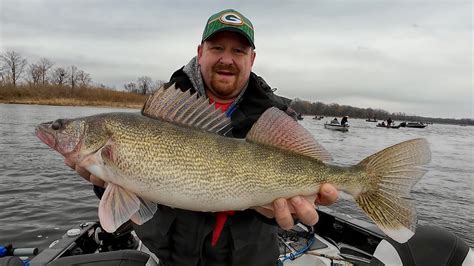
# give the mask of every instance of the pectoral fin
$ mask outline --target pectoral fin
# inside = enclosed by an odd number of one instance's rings
[[[110,233],[115,231],[121,225],[129,220],[135,213],[139,212],[141,203],[139,198],[135,195],[131,193],[119,186],[109,182],[99,204],[99,217],[101,225],[103,229]]]

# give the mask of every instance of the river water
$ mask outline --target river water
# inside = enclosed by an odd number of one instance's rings
[[[62,157],[37,139],[33,131],[37,124],[59,118],[69,118],[108,112],[138,112],[138,110],[105,108],[44,106],[36,105],[14,105],[0,104],[0,245],[12,243],[17,247],[32,247],[45,248],[53,241],[61,236],[69,228],[85,221],[97,220],[98,201],[92,190],[91,185],[78,176],[74,171],[64,165]],[[423,137],[429,141],[432,152],[432,160],[427,167],[429,171],[415,186],[411,193],[416,203],[419,223],[435,225],[443,227],[467,241],[470,247],[474,247],[474,236],[473,232],[474,216],[474,175],[474,127],[464,127],[452,125],[430,125],[424,129],[406,128],[394,129],[376,128],[375,124],[358,119],[350,119],[350,132],[338,132],[324,129],[323,124],[328,119],[316,120],[307,117],[301,122],[333,156],[335,165],[354,165],[367,156],[388,146],[409,139]],[[352,201],[340,199],[332,208],[356,218],[368,220]]]

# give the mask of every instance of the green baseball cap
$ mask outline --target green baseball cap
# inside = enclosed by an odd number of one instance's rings
[[[202,36],[202,40],[203,42],[208,39],[216,33],[223,31],[231,31],[239,33],[243,35],[249,42],[253,48],[255,48],[254,41],[254,31],[252,23],[244,16],[240,13],[232,9],[228,9],[219,12],[211,16],[208,20]]]

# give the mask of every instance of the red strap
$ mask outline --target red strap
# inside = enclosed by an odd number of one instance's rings
[[[236,214],[235,213],[235,211],[225,211],[221,212],[217,212],[215,216],[216,218],[211,241],[211,245],[214,247],[217,243],[219,239],[221,233],[223,229],[225,223],[227,219],[227,216]]]

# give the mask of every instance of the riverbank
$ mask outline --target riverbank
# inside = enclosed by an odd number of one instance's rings
[[[5,101],[0,99],[0,104],[17,104],[40,105],[65,106],[81,106],[102,107],[107,107],[126,108],[139,109],[143,107],[143,103],[125,103],[121,102],[99,101],[84,101],[76,99],[60,98],[53,99],[25,99],[11,100]]]
[[[67,106],[92,106],[109,107],[132,108],[141,108],[146,99],[145,95],[114,90],[106,88],[88,87],[72,88],[65,86],[50,85],[38,86],[22,85],[17,87],[9,86],[0,86],[0,103],[9,104],[31,104],[44,105]]]

